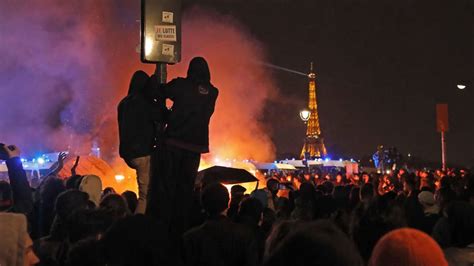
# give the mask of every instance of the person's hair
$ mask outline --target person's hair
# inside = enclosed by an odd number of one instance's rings
[[[436,192],[436,196],[439,201],[440,208],[443,208],[456,199],[456,193],[449,187],[442,187]]]
[[[128,95],[133,95],[143,93],[146,84],[149,79],[149,78],[148,74],[141,70],[137,70],[133,75],[130,81]]]
[[[372,183],[366,183],[364,184],[363,184],[360,190],[360,200],[363,200],[372,199],[375,195],[374,187]]]
[[[261,202],[258,199],[250,197],[243,200],[240,204],[239,210],[238,213],[239,218],[248,217],[246,218],[251,220],[250,221],[256,225],[260,222],[263,210],[263,206]]]
[[[122,196],[126,201],[131,214],[135,213],[136,208],[138,203],[138,199],[136,193],[132,191],[127,190],[121,194]]]
[[[47,177],[43,184],[40,187],[40,193],[41,199],[43,202],[47,202],[52,204],[53,206],[58,195],[66,190],[66,188],[63,181],[58,178],[52,176],[48,177]]]
[[[103,198],[108,195],[111,194],[117,194],[114,188],[112,187],[107,187],[103,190],[102,194],[102,198]]]
[[[101,234],[105,233],[107,229],[111,226],[116,219],[111,215],[108,211],[99,209],[87,209],[83,210],[79,210],[75,212],[69,216],[66,222],[67,226],[68,236],[70,243],[74,243],[82,239],[89,237],[97,238]]]
[[[229,200],[229,194],[226,187],[219,183],[214,183],[205,187],[202,193],[201,198],[201,203],[203,208],[210,216],[214,216],[220,214],[228,208]]]
[[[274,250],[269,255],[264,265],[273,266],[293,265],[295,266],[328,265],[340,266],[353,265],[362,265],[362,261],[355,246],[345,234],[336,226],[331,222],[327,220],[320,220],[320,221],[302,224],[296,229],[288,234]]]
[[[68,252],[67,258],[66,265],[71,266],[81,266],[85,265],[90,266],[105,266],[101,248],[99,241],[94,238],[87,238],[82,240],[81,240],[71,246]]]
[[[332,182],[328,181],[324,181],[321,188],[324,189],[321,191],[325,194],[330,194],[332,193],[334,188],[334,184]]]
[[[444,177],[440,178],[439,183],[440,181],[440,188],[451,188],[452,180],[453,182],[452,177],[448,176],[442,176]]]
[[[121,218],[125,216],[130,214],[130,212],[128,208],[127,203],[124,198],[120,195],[116,194],[109,194],[103,198],[100,203],[99,207],[102,209],[106,210],[110,213],[115,217],[117,218]]]
[[[51,226],[53,223],[55,212],[54,214],[54,209],[55,203],[58,197],[61,193],[65,191],[65,186],[62,180],[53,176],[49,176],[43,183],[39,188],[39,196],[40,194],[38,211],[39,217],[38,221],[39,231],[40,236],[44,236],[50,233]]]
[[[278,222],[278,223],[274,225],[269,234],[266,240],[264,255],[265,258],[268,258],[273,252],[278,245],[292,230],[296,229],[299,224],[301,223],[300,221],[292,220],[282,220]]]
[[[315,202],[313,219],[325,219],[330,218],[332,214],[336,212],[338,207],[336,202],[331,195],[324,195]]]
[[[392,193],[386,193],[386,194],[371,201],[365,206],[361,204],[356,207],[353,212],[350,228],[352,238],[358,247],[360,253],[364,260],[368,261],[373,248],[378,240],[386,233],[394,229],[406,226],[407,224],[403,209],[396,201]]]
[[[60,219],[64,220],[72,213],[76,210],[83,209],[87,209],[88,207],[89,195],[86,193],[75,189],[71,189],[63,192],[59,194],[56,200],[55,207],[56,214]]]

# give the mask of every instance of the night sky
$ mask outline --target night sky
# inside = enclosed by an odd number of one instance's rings
[[[379,144],[397,147],[405,156],[409,153],[428,161],[440,161],[440,135],[436,132],[435,103],[449,103],[450,130],[447,136],[448,163],[454,162],[466,165],[474,165],[474,124],[472,105],[474,101],[474,2],[470,0],[445,1],[409,0],[392,1],[368,0],[357,1],[351,0],[273,0],[269,1],[203,0],[198,5],[210,8],[234,18],[245,26],[263,45],[269,54],[270,63],[303,72],[307,72],[311,61],[315,61],[320,122],[329,155],[359,158],[373,153]],[[297,113],[307,105],[307,80],[304,76],[268,69],[278,82],[279,95],[267,104],[263,120],[270,125],[271,133],[278,154],[299,153],[303,142],[305,127]],[[467,84],[467,88],[459,91],[456,86],[460,83]],[[184,9],[197,2],[184,0]]]

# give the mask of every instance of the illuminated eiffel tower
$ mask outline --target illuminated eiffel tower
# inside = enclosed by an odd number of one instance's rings
[[[309,118],[307,122],[307,130],[306,134],[305,141],[300,157],[309,159],[310,158],[320,158],[326,156],[327,152],[324,144],[324,140],[322,136],[319,121],[319,117],[317,109],[316,82],[315,83],[316,75],[313,68],[313,63],[311,63],[310,73],[308,74],[309,82],[309,98],[308,109],[310,113]]]

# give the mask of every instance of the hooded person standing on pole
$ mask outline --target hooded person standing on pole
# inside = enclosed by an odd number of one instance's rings
[[[173,105],[168,115],[165,133],[164,145],[160,148],[152,166],[154,173],[150,182],[150,188],[147,209],[147,213],[165,224],[173,235],[180,236],[187,229],[188,215],[192,200],[192,195],[196,176],[200,161],[201,154],[209,152],[209,123],[215,107],[218,91],[210,82],[210,73],[208,65],[205,59],[201,57],[194,57],[190,63],[186,78],[176,78],[165,85],[160,89],[164,97],[173,101]]]
[[[154,80],[142,71],[136,71],[132,77],[130,84],[128,95],[121,101],[118,107],[118,118],[120,145],[119,150],[120,156],[124,159],[128,166],[136,170],[138,186],[138,202],[135,213],[144,214],[146,209],[146,201],[149,181],[151,173],[151,154],[156,147],[160,136],[160,125],[163,124],[165,108],[164,99],[153,94]]]

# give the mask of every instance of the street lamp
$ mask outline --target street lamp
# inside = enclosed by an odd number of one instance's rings
[[[310,111],[305,109],[305,110],[300,111],[299,115],[300,113],[300,116],[301,120],[306,123],[309,120],[311,113]]]
[[[458,89],[462,90],[466,88],[466,85],[460,84],[458,84],[457,87]]]

